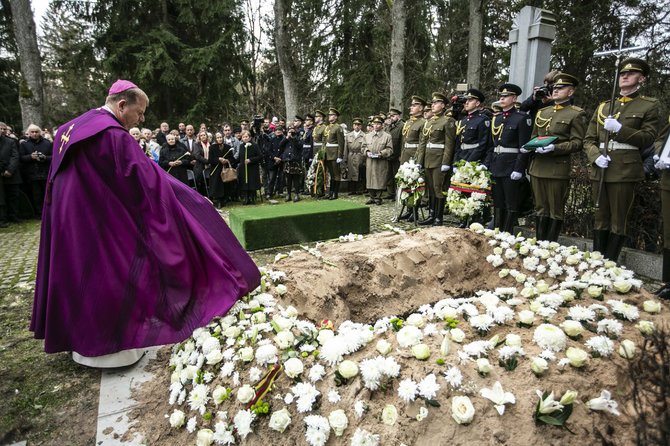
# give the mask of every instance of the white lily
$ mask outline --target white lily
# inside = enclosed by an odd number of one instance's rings
[[[611,399],[611,393],[607,390],[602,390],[600,396],[600,397],[589,400],[585,405],[591,410],[602,411],[606,411],[616,416],[621,415],[617,408],[619,403]]]
[[[490,400],[495,404],[494,408],[498,411],[499,415],[503,415],[505,408],[505,404],[515,404],[515,398],[513,394],[509,392],[504,391],[500,382],[496,381],[492,388],[482,388],[480,391],[481,396]]]
[[[549,414],[554,412],[563,408],[564,406],[554,399],[554,393],[552,392],[543,400],[543,393],[539,390],[535,390],[540,399],[540,403],[539,412],[542,414]]]

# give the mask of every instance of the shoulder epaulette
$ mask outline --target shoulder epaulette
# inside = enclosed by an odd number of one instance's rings
[[[570,105],[570,108],[576,111],[582,112],[583,111],[585,110],[579,107],[574,105]]]
[[[658,99],[656,98],[644,96],[640,96],[640,100],[641,99],[651,102],[658,102]]]

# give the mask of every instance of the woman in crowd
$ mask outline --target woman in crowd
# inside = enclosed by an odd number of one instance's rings
[[[239,154],[240,162],[238,169],[238,181],[239,189],[242,193],[244,197],[244,205],[255,203],[256,192],[260,189],[260,164],[263,158],[262,153],[258,146],[252,142],[251,135],[247,129],[241,132],[242,143]]]
[[[197,189],[203,196],[207,196],[207,192],[205,184],[205,171],[209,177],[210,170],[209,167],[209,157],[210,145],[209,136],[206,130],[201,130],[198,135],[198,141],[194,144],[193,151],[191,155],[192,161],[191,160],[194,175],[196,180]]]
[[[237,181],[224,182],[221,175],[223,169],[237,168],[237,164],[234,158],[234,148],[224,143],[224,135],[220,132],[215,133],[215,142],[210,146],[209,153],[210,175],[210,196],[216,207],[220,208],[227,202],[232,200],[233,195],[237,187]]]
[[[183,146],[177,143],[177,137],[171,133],[166,136],[167,141],[161,149],[159,157],[159,165],[178,180],[188,185],[188,178],[187,167],[190,160],[189,154]]]

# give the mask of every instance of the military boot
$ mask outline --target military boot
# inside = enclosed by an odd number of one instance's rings
[[[550,241],[557,242],[559,236],[562,228],[563,222],[562,220],[550,219],[550,222],[548,230],[546,234],[546,240]]]
[[[505,222],[506,211],[502,208],[494,208],[493,230],[494,229],[501,229],[502,231],[502,228]]]
[[[627,238],[625,235],[617,234],[612,233],[608,241],[607,246],[605,257],[612,261],[617,262],[621,251],[625,243]]]
[[[655,294],[659,297],[666,300],[670,299],[670,249],[663,249],[662,279],[664,284]]]
[[[610,235],[609,231],[605,230],[597,230],[593,229],[593,246],[592,251],[597,251],[604,255],[605,255],[607,248],[608,242]]]
[[[512,234],[516,225],[519,213],[520,212],[507,210],[506,212],[505,219],[504,227],[503,231]]]
[[[420,225],[425,226],[431,225],[434,223],[435,219],[435,213],[436,201],[435,197],[430,199],[429,208],[429,213],[428,218],[417,223]]]
[[[433,224],[433,226],[442,226],[443,224],[443,218],[445,203],[446,199],[442,198],[436,199],[437,203],[436,202],[435,218]]]
[[[535,222],[536,226],[536,240],[547,240],[547,233],[549,228],[550,222],[550,218],[546,216],[536,216]]]

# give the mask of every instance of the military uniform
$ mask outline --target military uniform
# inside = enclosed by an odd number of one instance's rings
[[[366,161],[363,152],[365,134],[362,130],[358,132],[352,131],[346,135],[347,160],[348,178],[350,182],[350,194],[357,194],[361,192],[364,187]],[[358,118],[354,118],[353,123],[362,125],[362,120]]]
[[[486,155],[490,139],[490,128],[491,120],[486,114],[480,111],[475,111],[462,118],[456,125],[456,135],[457,135],[455,148],[454,163],[461,160],[482,162]]]
[[[426,122],[423,128],[417,154],[417,163],[425,167],[425,177],[431,205],[428,218],[419,224],[426,225],[430,224],[441,225],[445,202],[445,198],[442,193],[448,172],[442,172],[442,166],[451,167],[453,161],[456,130],[454,119],[443,114],[435,115]],[[432,102],[441,101],[447,104],[447,99],[443,94],[433,93]]]
[[[662,278],[664,285],[656,294],[665,299],[670,299],[670,173],[669,166],[663,166],[667,167],[662,170],[659,188],[661,192],[662,215],[663,221],[663,237],[664,241],[663,248],[663,255]],[[670,127],[670,116],[665,126],[655,143],[655,154],[660,156],[668,140]]]
[[[554,136],[558,138],[551,145],[553,150],[546,152],[542,149],[531,155],[529,171],[531,178],[531,184],[535,203],[537,240],[557,241],[564,218],[564,208],[569,190],[569,182],[571,166],[571,154],[580,151],[582,147],[588,119],[583,109],[569,104],[569,98],[563,103],[546,107],[540,110],[536,115],[533,129],[532,138],[539,136]],[[564,73],[560,73],[554,79],[555,88],[576,87],[578,83],[577,79]]]
[[[330,177],[329,199],[338,199],[339,185],[341,179],[341,174],[338,160],[341,161],[344,155],[345,137],[344,132],[339,123],[335,121],[336,122],[327,124],[323,134],[323,142],[325,146],[325,165]],[[339,111],[334,108],[330,108],[329,115],[334,115],[339,116]]]
[[[312,130],[313,150],[315,156],[318,156],[318,161],[317,172],[315,172],[314,189],[316,197],[323,197],[325,194],[325,158],[324,133],[327,126],[322,122],[317,123]],[[320,109],[315,112],[315,116],[320,116],[322,120],[326,116]],[[320,183],[316,180],[320,171],[323,176],[324,180]]]
[[[402,135],[405,122],[401,118],[399,120],[391,123],[388,127],[387,131],[391,136],[392,140],[393,152],[389,160],[389,175],[387,187],[387,192],[390,198],[394,198],[396,189],[395,180],[395,175],[396,175],[400,165],[400,157],[402,149]],[[397,115],[401,116],[401,111],[392,107],[389,112],[389,116]]]
[[[389,167],[389,158],[393,152],[391,135],[383,130],[376,132],[374,130],[365,135],[363,152],[366,157],[366,187],[370,194],[370,200],[365,204],[382,204],[382,192],[386,189]],[[372,122],[383,123],[382,117],[375,117]]]
[[[491,124],[492,144],[489,148],[486,159],[484,163],[492,174],[493,180],[492,190],[494,209],[494,226],[508,232],[512,232],[524,199],[524,175],[528,162],[529,155],[520,152],[520,148],[530,139],[532,124],[530,117],[513,106],[494,117]],[[500,95],[521,95],[521,89],[513,84],[503,84],[499,89]],[[519,179],[513,180],[511,177],[513,173],[520,174]]]
[[[604,253],[607,258],[616,261],[625,241],[627,218],[633,203],[635,185],[645,179],[640,151],[654,143],[658,134],[659,114],[659,105],[657,99],[643,96],[637,91],[627,96],[619,96],[614,103],[612,116],[622,127],[616,132],[611,132],[609,145],[606,151],[609,161],[606,168],[598,167],[595,163],[605,150],[604,144],[607,131],[604,127],[611,101],[602,102],[591,119],[584,141],[584,149],[590,164],[590,176],[594,201],[599,200],[599,206],[595,211],[594,240],[594,249]],[[633,71],[642,72],[646,77],[650,68],[643,60],[630,58],[624,61],[620,72]],[[600,178],[604,175],[602,190],[600,190]]]

